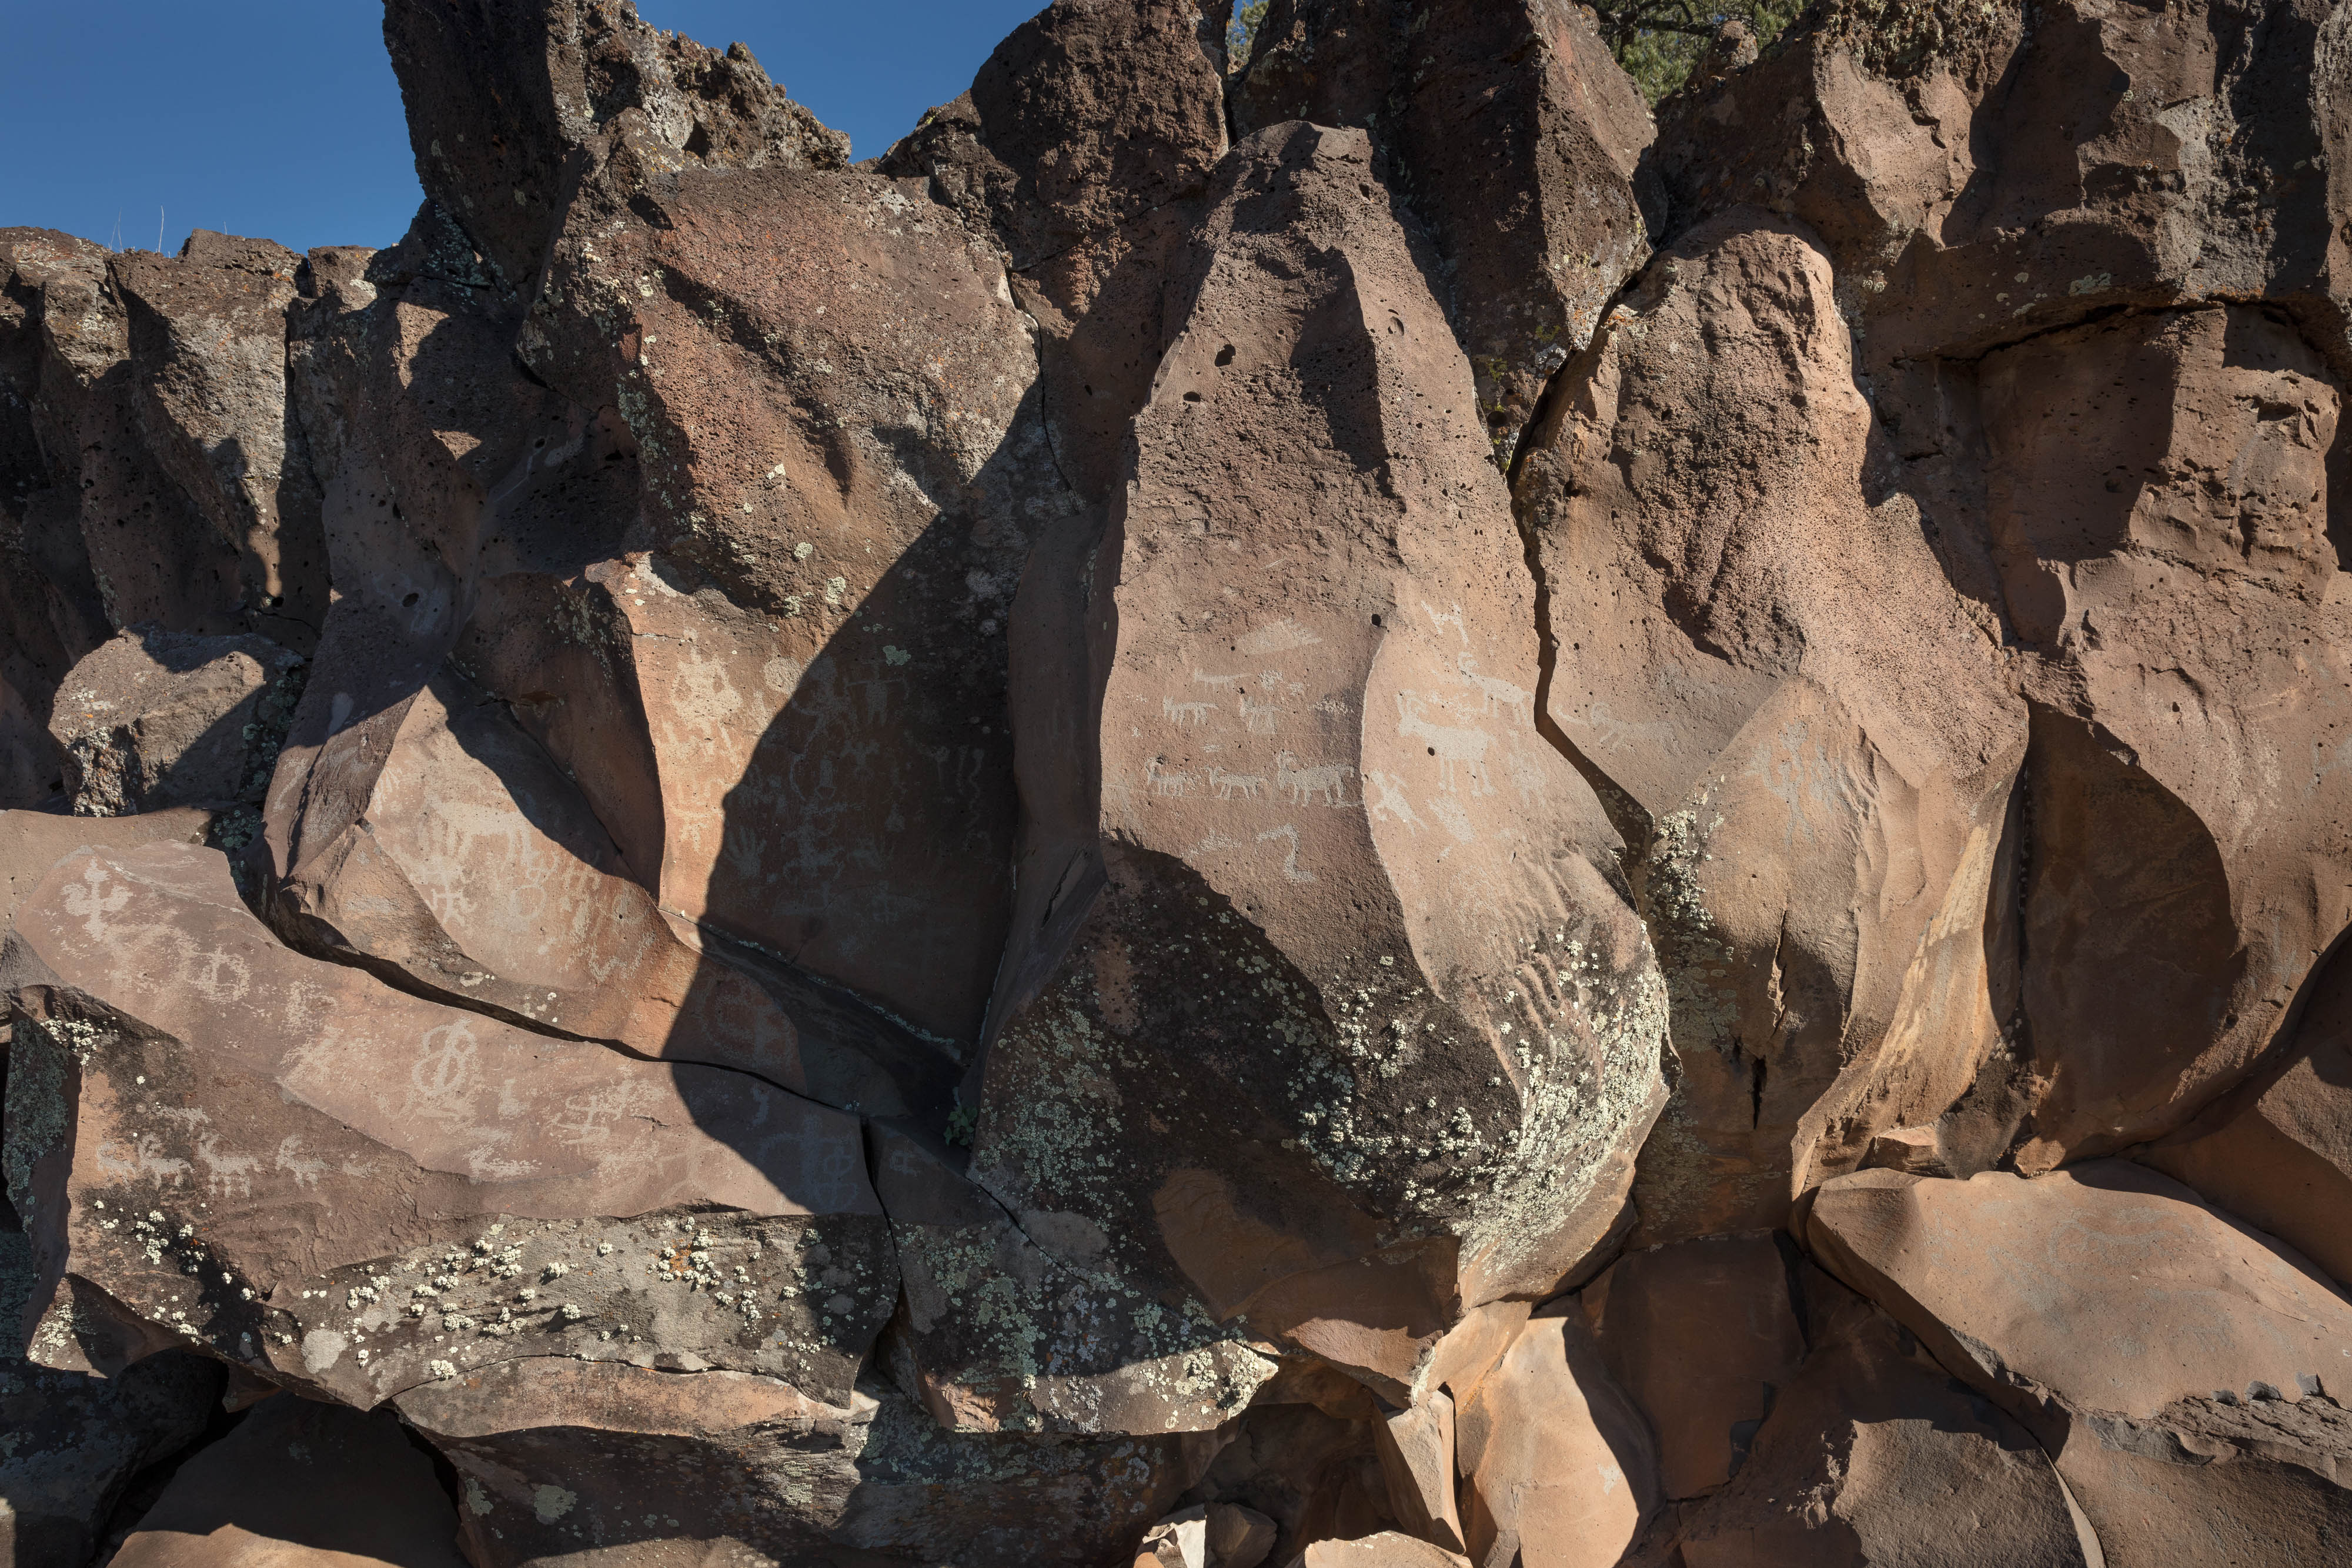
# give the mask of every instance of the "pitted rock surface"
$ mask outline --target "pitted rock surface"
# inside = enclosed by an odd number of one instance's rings
[[[1639,16],[1549,0],[1051,0],[897,141],[862,163],[751,55],[658,30],[626,0],[385,0],[384,30],[425,199],[404,233],[310,251],[200,229],[174,257],[0,228],[0,1553],[45,1563],[385,1561],[480,1568],[1097,1568],[2326,1565],[2352,1540],[2352,1087],[2344,938],[2352,928],[2352,6],[2340,0],[1827,0],[1727,18],[1652,111]]]

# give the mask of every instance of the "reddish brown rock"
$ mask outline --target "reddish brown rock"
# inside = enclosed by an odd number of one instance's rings
[[[1294,1563],[1300,1568],[1455,1568],[1471,1561],[1456,1552],[1447,1551],[1415,1537],[1391,1531],[1353,1540],[1320,1542],[1309,1546]]]
[[[1014,810],[1005,690],[1006,612],[1032,538],[1069,509],[1035,406],[1034,330],[1011,301],[994,247],[950,212],[868,172],[704,170],[668,153],[633,110],[610,128],[610,154],[579,189],[524,340],[535,365],[583,397],[614,396],[641,449],[656,557],[604,587],[623,623],[678,639],[668,646],[642,643],[635,685],[600,697],[651,735],[661,779],[661,901],[862,995],[960,1053],[976,1038],[1004,932]],[[553,745],[556,758],[585,773],[588,757]],[[618,836],[642,842],[642,818]]]
[[[848,158],[847,138],[823,126],[769,79],[747,47],[738,42],[723,53],[643,24],[629,0],[497,0],[480,6],[455,7],[425,0],[395,0],[385,8],[384,38],[402,88],[420,179],[429,197],[467,232],[503,289],[527,298],[563,212],[562,161],[623,109],[635,109],[667,148],[696,163],[731,167],[841,168]]]
[[[1871,0],[1837,0],[1792,25],[1766,59],[1664,107],[1655,165],[1681,221],[1753,201],[1811,227],[1848,278],[1873,370],[1936,354],[1960,361],[2105,308],[2162,306],[2210,298],[2285,298],[2345,354],[2343,308],[2352,284],[2340,224],[2352,204],[2339,156],[2352,128],[2335,84],[2342,24],[2324,4],[2302,3],[2271,16],[2233,0],[2200,0],[2152,16],[2078,0],[2038,11],[2030,26],[2017,9],[1927,0],[1891,12]]]
[[[1781,1224],[1797,1193],[1862,1159],[1874,1133],[1940,1115],[2003,1042],[1995,882],[2027,718],[1990,640],[1944,572],[1906,497],[1870,503],[1874,416],[1859,391],[1830,262],[1800,229],[1746,209],[1684,235],[1654,263],[1528,442],[1517,495],[1545,575],[1551,657],[1547,711],[1641,852],[1633,870],[1671,993],[1677,1096],[1643,1156],[1638,1243]]]
[[[2238,1554],[2246,1562],[2320,1563],[2352,1519],[2352,1497],[2341,1481],[2352,1455],[2352,1421],[2335,1398],[2352,1344],[2352,1305],[2296,1255],[2210,1208],[2171,1179],[2127,1163],[2101,1160],[2030,1180],[1988,1172],[1963,1183],[1868,1170],[1825,1186],[1806,1219],[1808,1246],[1830,1270],[1916,1333],[1937,1361],[2011,1414],[2050,1454],[2111,1563],[2160,1561],[2180,1542],[2195,1555]]]
[[[0,803],[11,808],[47,807],[64,799],[63,758],[47,730],[50,696],[72,664],[104,640],[112,630],[79,525],[80,475],[67,460],[75,449],[58,444],[56,417],[44,401],[46,285],[102,277],[104,250],[51,230],[0,229]]]
[[[1914,525],[2032,711],[2032,744],[1990,907],[2021,910],[2018,927],[1989,931],[1986,986],[1997,1045],[1946,1053],[1892,1122],[1832,1094],[1824,1119],[1859,1134],[1934,1127],[1939,1165],[1963,1176],[2007,1155],[2035,1170],[2172,1132],[2230,1088],[2271,1040],[2310,961],[2342,926],[2336,780],[2325,760],[2343,723],[2344,655],[2329,627],[2337,561],[2320,538],[2343,375],[2352,372],[2342,220],[2352,209],[2340,171],[2352,124],[2332,86],[2341,24],[2305,5],[2264,20],[2228,0],[2147,17],[2093,3],[2037,12],[2029,37],[2017,10],[1937,4],[1835,4],[1809,12],[1762,59],[1670,101],[1654,161],[1688,246],[1760,206],[1811,245],[1874,423],[1863,496]],[[1742,1167],[1727,1107],[1693,1124],[1685,1164]],[[1983,1063],[1969,1092],[1938,1104],[1960,1058]]]
[[[261,802],[302,683],[301,658],[261,636],[199,637],[150,627],[125,631],[79,662],[66,675],[50,709],[49,730],[68,758],[67,793],[75,814],[99,818],[194,806],[216,810]]]
[[[152,622],[178,631],[218,635],[247,629],[241,566],[234,546],[219,535],[151,447],[152,432],[142,415],[127,308],[111,255],[105,248],[43,231],[10,230],[7,244],[8,292],[31,392],[25,407],[37,459],[22,465],[11,509],[21,507],[20,539],[26,559],[51,577],[43,616],[70,662],[122,625]]]
[[[1091,1568],[1129,1548],[1190,1479],[1181,1443],[1172,1437],[1033,1443],[1018,1437],[951,1437],[887,1386],[845,1393],[839,1405],[819,1401],[768,1378],[719,1371],[686,1375],[542,1358],[505,1363],[473,1377],[428,1385],[401,1396],[400,1411],[457,1469],[469,1561],[493,1568],[591,1561],[656,1568],[722,1551],[730,1563],[881,1568],[952,1561],[982,1568],[1046,1563]]]
[[[790,1015],[755,979],[684,939],[648,892],[636,883],[578,787],[479,689],[446,670],[402,707],[369,792],[341,835],[314,848],[279,890],[282,916],[312,949],[353,957],[444,999],[565,1037],[607,1040],[640,1055],[737,1068],[828,1103],[884,1113],[904,1112],[901,1093],[880,1066],[823,1038],[804,1043]]]
[[[2342,390],[2317,350],[2280,317],[2246,306],[2220,306],[2116,319],[2046,336],[1985,356],[1976,390],[1989,458],[1986,522],[2011,623],[2039,655],[2021,673],[2036,709],[2026,775],[2023,1005],[2039,1091],[2017,1159],[2027,1171],[2120,1148],[2179,1127],[2270,1045],[2309,966],[2352,916],[2342,889],[2352,861],[2351,790],[2333,758],[2352,716],[2352,652],[2332,632],[2344,580],[2326,526]]]
[[[1375,1436],[1392,1510],[1408,1533],[1456,1552],[1465,1543],[1456,1500],[1456,1412],[1454,1399],[1442,1389],[1429,1393],[1420,1404],[1405,1410],[1385,1415]]]
[[[1222,8],[1194,0],[1058,0],[1012,33],[989,57],[965,95],[933,110],[880,162],[887,174],[925,177],[932,198],[955,208],[1004,247],[1018,298],[1040,326],[1045,413],[1063,476],[1089,506],[1105,506],[1118,489],[1128,423],[1145,402],[1168,334],[1163,293],[1172,253],[1198,215],[1210,172],[1226,149]],[[1041,570],[1076,570],[1075,563],[1049,552],[1040,558]]]
[[[220,1369],[184,1351],[155,1355],[110,1377],[47,1367],[23,1354],[17,1326],[38,1281],[30,1248],[11,1210],[0,1204],[0,1322],[6,1324],[7,1342],[0,1344],[0,1430],[7,1435],[0,1468],[0,1553],[15,1563],[89,1563],[104,1538],[109,1513],[143,1466],[168,1457],[197,1439],[220,1396]]]
[[[2138,1155],[2141,1161],[2191,1186],[2209,1201],[2292,1245],[2332,1276],[2340,1289],[2352,1287],[2352,1239],[2342,1220],[2352,1208],[2352,969],[2338,951],[2312,977],[2312,993],[2283,1059],[2179,1133]]]
[[[44,1364],[111,1370],[164,1345],[187,1343],[278,1380],[367,1407],[407,1387],[512,1357],[554,1354],[684,1367],[751,1367],[840,1397],[898,1292],[882,1220],[863,1171],[856,1122],[737,1071],[636,1061],[598,1045],[564,1042],[395,992],[354,969],[299,957],[278,946],[238,902],[217,854],[162,845],[69,855],[18,908],[8,952],[15,1009],[5,1144],[9,1190],[42,1271],[24,1323]]]
[[[1541,1553],[1562,1568],[1605,1568],[1620,1560],[1659,1500],[1655,1452],[1641,1414],[1610,1378],[1572,1302],[1549,1308],[1531,1320],[1496,1368],[1461,1406],[1457,1422],[1462,1510],[1470,1561],[1483,1568],[1506,1568]]]
[[[1310,1542],[1366,1536],[1398,1524],[1376,1448],[1379,1412],[1360,1385],[1351,1385],[1355,1400],[1335,1407],[1300,1399],[1277,1378],[1263,1385],[1251,1407],[1215,1437],[1221,1447],[1185,1500],[1206,1506],[1213,1520],[1220,1509],[1238,1510],[1269,1521],[1273,1527],[1265,1563],[1287,1563]]]
[[[1371,129],[1400,194],[1429,225],[1443,260],[1441,296],[1475,374],[1478,407],[1500,462],[1507,465],[1550,377],[1590,341],[1612,297],[1647,256],[1651,242],[1636,190],[1636,166],[1652,139],[1651,115],[1582,8],[1561,0],[1437,0],[1398,5],[1381,0],[1275,0],[1257,28],[1248,69],[1234,87],[1234,124],[1243,133],[1287,120]]]
[[[194,808],[173,808],[125,818],[82,818],[32,811],[0,811],[0,875],[5,875],[5,888],[0,888],[0,925],[13,919],[17,905],[38,886],[59,860],[87,845],[125,852],[153,841],[202,845],[213,819],[211,813]]]
[[[2024,1568],[2079,1568],[2104,1559],[2045,1456],[2024,1429],[1928,1359],[1908,1331],[1811,1270],[1806,1293],[1811,1343],[1803,1365],[1780,1390],[1745,1466],[1727,1486],[1682,1511],[1675,1547],[1685,1568],[1859,1568],[1870,1564],[1949,1568],[1995,1563]]]
[[[1465,1306],[1553,1286],[1607,1228],[1622,1190],[1623,1161],[1654,1107],[1655,981],[1632,915],[1586,855],[1606,855],[1609,833],[1588,791],[1533,730],[1526,585],[1453,347],[1403,231],[1378,199],[1363,136],[1292,126],[1240,148],[1190,253],[1189,314],[1138,427],[1136,476],[1093,571],[1091,673],[1044,664],[1030,736],[1057,756],[1056,716],[1092,707],[1080,768],[1101,779],[1098,801],[1042,800],[1025,827],[1024,898],[996,1002],[972,1172],[1010,1210],[1073,1217],[1099,1247],[1087,1266],[1160,1297],[1202,1343],[1270,1333],[1356,1372],[1394,1399],[1410,1400],[1434,1343]]]
[[[1625,1255],[1582,1293],[1580,1298],[1604,1361],[1615,1380],[1643,1412],[1656,1440],[1660,1480],[1667,1499],[1687,1499],[1717,1489],[1739,1471],[1753,1436],[1793,1376],[1806,1348],[1790,1300],[1786,1264],[1772,1237],[1750,1236],[1693,1240]]]
[[[283,1394],[262,1401],[233,1431],[184,1463],[110,1560],[127,1568],[460,1568],[457,1509],[439,1483],[429,1457],[415,1446],[391,1411],[364,1414]]]
[[[311,651],[328,608],[327,561],[320,521],[320,493],[299,422],[289,406],[287,376],[288,313],[297,296],[303,258],[274,243],[194,230],[177,258],[129,251],[112,260],[112,280],[127,312],[134,403],[147,449],[239,560],[240,601],[247,625],[301,654]]]

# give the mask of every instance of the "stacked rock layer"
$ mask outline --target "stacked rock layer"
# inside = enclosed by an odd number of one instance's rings
[[[1730,36],[1654,114],[1568,0],[1274,0],[1238,58],[1221,3],[1055,0],[884,157],[861,163],[751,57],[652,29],[622,0],[386,0],[425,204],[396,246],[310,251],[199,232],[174,258],[0,229],[0,985],[6,992],[0,1541],[20,1563],[300,1564],[1706,1568],[2337,1563],[2352,1522],[2352,10],[2336,0],[1821,0],[1759,54]]]

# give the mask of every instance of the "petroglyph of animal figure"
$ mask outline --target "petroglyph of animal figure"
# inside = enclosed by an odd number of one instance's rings
[[[1155,795],[1167,798],[1181,799],[1185,797],[1192,781],[1189,772],[1162,772],[1160,759],[1155,758],[1148,761],[1145,771],[1147,780]]]
[[[1432,622],[1433,632],[1440,632],[1450,623],[1454,627],[1465,646],[1469,645],[1464,614],[1457,602],[1449,612],[1440,612],[1424,600],[1421,607]]]
[[[1505,680],[1479,674],[1476,656],[1465,652],[1456,655],[1457,670],[1464,681],[1480,691],[1483,696],[1482,715],[1493,713],[1496,704],[1500,703],[1507,712],[1531,708],[1534,693]]]
[[[1485,757],[1492,737],[1486,732],[1473,728],[1437,725],[1426,719],[1427,701],[1415,692],[1400,691],[1397,695],[1400,716],[1399,734],[1423,741],[1440,764],[1442,788],[1450,792],[1455,790],[1457,768],[1468,773],[1473,793],[1494,793],[1493,786],[1486,779]]]
[[[97,1163],[110,1176],[131,1177],[142,1176],[154,1179],[159,1186],[167,1184],[176,1187],[184,1184],[192,1168],[187,1161],[161,1154],[161,1142],[153,1134],[142,1134],[131,1146],[100,1142],[96,1152]]]
[[[1192,673],[1191,679],[1193,685],[1216,689],[1236,689],[1249,678],[1244,674],[1220,674],[1205,672],[1196,667]]]
[[[195,1149],[196,1156],[207,1169],[207,1192],[215,1198],[226,1196],[251,1197],[251,1175],[259,1166],[258,1156],[240,1154],[224,1154],[219,1151],[217,1134],[207,1132],[199,1138]],[[233,1195],[228,1189],[234,1186]]]
[[[1220,704],[1196,701],[1180,702],[1171,697],[1163,696],[1162,703],[1163,717],[1173,721],[1181,727],[1203,726],[1206,722],[1208,715],[1217,710]]]
[[[1298,768],[1295,755],[1286,750],[1278,754],[1276,759],[1276,782],[1289,796],[1293,805],[1306,805],[1308,795],[1320,795],[1323,804],[1335,807],[1348,805],[1343,781],[1354,771],[1349,767],[1334,764]]]
[[[1276,720],[1284,710],[1276,704],[1266,702],[1255,702],[1245,694],[1239,697],[1240,711],[1250,733],[1271,736],[1276,733]]]
[[[1322,640],[1318,634],[1298,626],[1288,617],[1284,617],[1240,639],[1235,647],[1241,653],[1253,656],[1284,653],[1297,648],[1318,644]]]
[[[301,1153],[306,1141],[299,1135],[289,1135],[283,1139],[276,1151],[274,1164],[276,1168],[286,1171],[293,1176],[299,1186],[316,1186],[319,1178],[329,1167],[325,1161],[304,1157]]]
[[[1209,782],[1217,791],[1219,800],[1230,801],[1238,794],[1246,800],[1257,800],[1266,782],[1263,777],[1227,773],[1212,763],[1208,770]]]
[[[1410,831],[1417,834],[1423,825],[1414,811],[1402,787],[1402,779],[1378,770],[1367,770],[1363,775],[1368,786],[1366,800],[1373,819],[1391,817],[1406,825]]]

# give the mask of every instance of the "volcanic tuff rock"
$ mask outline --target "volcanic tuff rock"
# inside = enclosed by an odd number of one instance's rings
[[[2352,643],[2342,629],[2352,475],[2352,10],[2338,0],[1821,0],[1767,43],[1728,29],[1653,118],[1580,8],[1553,0],[1274,0],[1235,57],[1222,0],[1055,0],[881,158],[861,164],[751,57],[655,30],[621,0],[386,0],[425,204],[396,244],[310,251],[199,231],[174,258],[0,229],[0,986],[8,998],[0,1254],[16,1351],[0,1369],[0,1527],[22,1557],[522,1564],[1582,1564],[2332,1563],[2351,1527],[2348,962]]]

